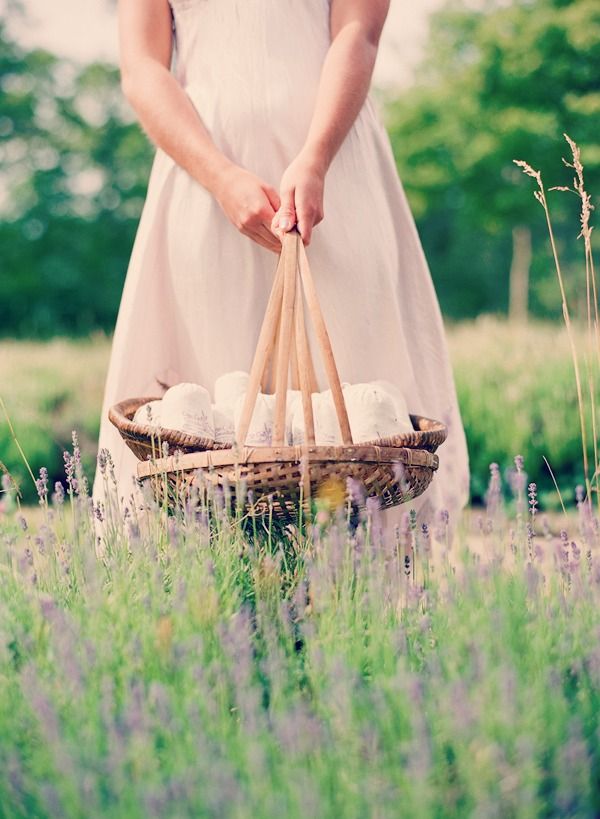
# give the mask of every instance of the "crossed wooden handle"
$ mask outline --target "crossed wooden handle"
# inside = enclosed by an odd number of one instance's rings
[[[285,420],[288,380],[290,369],[292,388],[301,390],[306,444],[315,445],[314,421],[311,396],[318,388],[306,330],[304,306],[304,296],[314,326],[331,390],[343,444],[352,445],[351,431],[341,385],[327,330],[318,300],[303,241],[296,228],[283,235],[282,248],[250,372],[249,381],[239,427],[239,442],[245,442],[260,387],[271,363],[270,388],[275,395],[274,426],[271,446],[277,447],[285,445]]]

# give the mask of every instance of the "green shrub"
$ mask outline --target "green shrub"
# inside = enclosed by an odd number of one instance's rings
[[[485,315],[476,321],[455,325],[449,333],[458,396],[470,454],[472,495],[475,500],[482,498],[487,484],[489,464],[496,461],[504,471],[511,467],[514,455],[522,453],[530,480],[537,482],[546,502],[555,505],[557,501],[550,473],[543,460],[547,459],[564,496],[572,497],[575,486],[583,481],[581,437],[575,380],[566,332],[561,325],[535,323],[520,327]]]
[[[48,469],[51,481],[62,478],[63,450],[70,446],[72,431],[76,429],[81,443],[83,464],[89,477],[93,474],[102,395],[109,344],[105,337],[97,336],[85,341],[56,340],[48,343],[26,342],[0,342],[0,395],[4,401],[16,435],[35,474],[43,465]],[[0,460],[16,479],[27,502],[35,499],[35,489],[12,438],[6,419],[2,416],[0,420]]]

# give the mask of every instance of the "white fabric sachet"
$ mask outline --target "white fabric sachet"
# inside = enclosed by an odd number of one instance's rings
[[[341,444],[341,433],[331,390],[331,389],[321,392],[316,392],[311,394],[313,413],[315,437],[315,443],[319,446],[337,445]],[[305,442],[305,428],[302,402],[301,400],[295,404],[292,422],[292,439],[295,446]]]
[[[251,446],[270,446],[272,442],[275,395],[258,392],[245,443],[238,440],[238,432],[246,394],[245,392],[237,398],[234,409],[234,419],[235,439],[241,444]]]
[[[161,420],[162,400],[158,399],[146,403],[140,406],[136,411],[133,418],[133,422],[142,425],[153,427],[161,427]]]
[[[189,383],[180,383],[168,389],[162,399],[162,406],[161,425],[166,428],[209,439],[214,441],[215,433],[211,401],[209,391],[200,385]]]
[[[215,380],[214,387],[214,403],[220,407],[230,406],[232,412],[239,397],[247,391],[249,379],[249,373],[240,370],[224,373]]]
[[[387,438],[399,433],[397,413],[394,399],[390,393],[380,385],[369,382],[350,385],[344,390],[344,394],[353,441],[356,444]]]
[[[221,404],[213,403],[212,406],[215,434],[215,443],[233,445],[235,437],[234,414],[233,406],[227,404]]]
[[[286,419],[285,428],[285,438],[288,445],[294,445],[293,428],[293,420],[296,409],[296,407],[300,406],[300,412],[302,415],[302,394],[300,390],[296,390],[288,389],[286,396],[286,411],[285,415]]]
[[[257,397],[257,405],[249,429],[247,440],[248,445],[272,445],[272,439],[276,398],[274,394],[267,394],[259,393]],[[293,436],[292,421],[297,406],[302,407],[301,391],[288,389],[286,395],[285,430],[285,442],[288,446],[293,444]],[[234,428],[238,429],[245,393],[236,405],[236,411],[234,419]]]
[[[405,433],[414,431],[414,427],[410,418],[410,414],[405,396],[401,389],[396,384],[384,379],[379,379],[371,382],[370,383],[385,390],[393,398],[396,415],[396,419],[397,429],[395,434]]]

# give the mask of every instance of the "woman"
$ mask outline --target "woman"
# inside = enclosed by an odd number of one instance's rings
[[[272,281],[282,233],[297,226],[306,246],[341,379],[354,383],[383,377],[401,386],[411,411],[443,420],[449,427],[449,437],[440,451],[440,468],[431,486],[413,505],[424,519],[443,509],[455,516],[469,497],[467,453],[438,303],[413,220],[396,171],[389,140],[368,93],[379,40],[389,6],[388,0],[119,0],[122,88],[151,140],[158,146],[120,307],[106,389],[99,446],[111,451],[121,495],[131,495],[136,462],[106,418],[109,405],[130,396],[160,394],[165,385],[191,380],[211,388],[219,374],[236,369],[249,370]],[[320,389],[328,387],[318,354],[314,356]],[[385,512],[387,523],[398,521],[402,508]],[[102,481],[97,475],[95,495],[101,497]]]

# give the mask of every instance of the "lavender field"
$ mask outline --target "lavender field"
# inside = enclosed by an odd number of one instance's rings
[[[36,465],[27,478],[37,506],[21,507],[23,483],[0,461],[0,817],[124,817],[191,817],[360,819],[474,817],[595,817],[600,815],[600,459],[597,410],[600,379],[600,319],[591,244],[590,207],[577,147],[573,143],[574,192],[581,198],[585,315],[573,318],[540,173],[520,162],[546,215],[563,307],[564,331],[483,323],[488,348],[473,343],[472,328],[456,331],[455,340],[464,357],[456,378],[482,507],[454,521],[445,514],[420,525],[407,503],[401,527],[384,538],[377,503],[370,500],[357,519],[348,505],[330,506],[335,493],[318,496],[310,522],[292,528],[229,511],[222,491],[170,515],[148,496],[123,506],[114,498],[101,509],[91,503],[78,439],[60,461],[60,480]],[[89,380],[76,378],[71,344],[58,342],[49,351],[52,366],[71,381],[61,392],[50,375],[46,403],[20,401],[20,406],[61,423],[96,382],[93,373],[103,349],[91,344],[79,363]],[[542,473],[541,461],[554,483],[553,516],[533,477]],[[8,411],[4,431],[6,452],[26,462]],[[30,418],[27,452],[43,446],[49,433]],[[109,460],[101,459],[108,497],[115,486]],[[22,375],[24,395],[36,386],[13,361],[13,371]],[[501,345],[504,332],[516,346]],[[94,418],[85,431],[94,439]]]
[[[107,533],[103,549],[96,548],[94,516],[76,452],[67,462],[69,480],[52,490],[41,475],[39,511],[22,515],[11,496],[0,522],[0,815],[8,817],[459,817],[593,817],[600,812],[600,525],[597,513],[582,496],[560,530],[539,513],[535,486],[528,485],[520,458],[515,461],[510,510],[504,507],[498,470],[494,468],[475,536],[460,523],[452,545],[446,516],[418,528],[409,510],[392,540],[381,538],[379,511],[372,504],[353,527],[343,506],[332,510],[321,498],[316,519],[301,532],[255,524],[225,512],[222,496],[214,495],[197,510],[170,517],[160,508],[107,508],[102,516]]]

